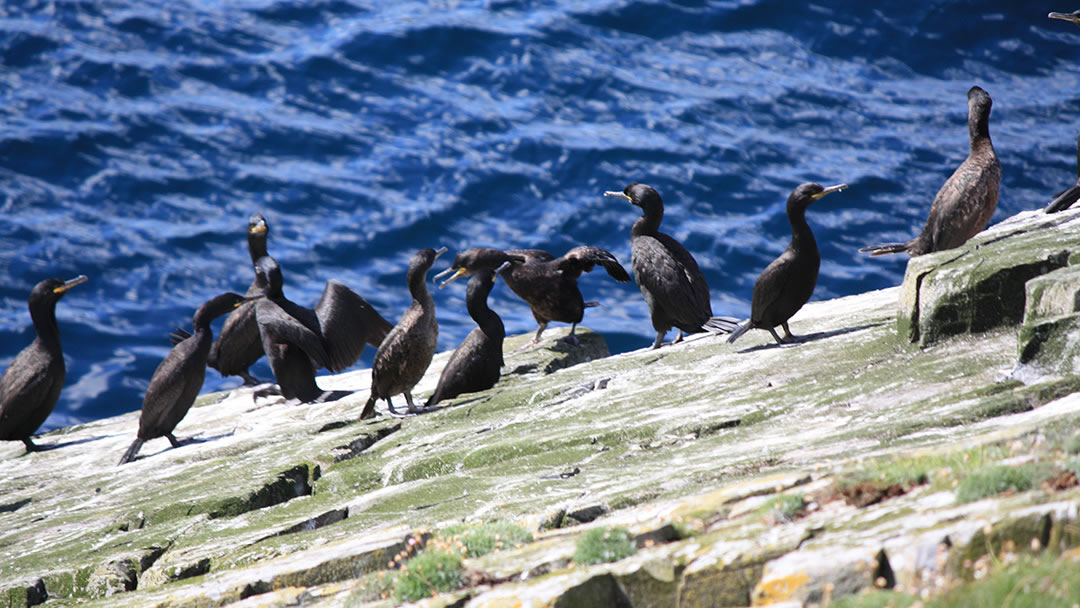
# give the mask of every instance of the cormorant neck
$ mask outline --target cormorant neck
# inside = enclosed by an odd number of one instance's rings
[[[421,271],[415,272],[410,272],[407,278],[409,290],[413,298],[420,306],[426,310],[433,308],[434,304],[433,300],[426,286],[426,278],[427,270],[426,268]]]
[[[631,236],[648,235],[653,235],[657,233],[661,224],[663,216],[663,208],[657,209],[643,209],[644,213],[643,216],[636,220],[632,228]]]
[[[969,137],[971,142],[971,146],[974,147],[978,141],[986,140],[990,140],[989,127],[989,113],[973,114],[969,119]]]
[[[58,325],[55,316],[56,299],[51,301],[41,302],[39,305],[30,307],[30,311],[32,322],[39,339],[46,343],[59,345],[59,336]]]
[[[505,331],[500,317],[488,307],[487,300],[491,287],[494,275],[490,271],[474,274],[470,280],[466,300],[467,309],[471,317],[484,332],[488,334],[496,333],[501,334]]]
[[[816,242],[812,232],[806,220],[805,214],[806,210],[802,208],[794,208],[788,210],[788,215],[792,230],[792,235],[791,248],[800,251],[817,251]]]
[[[249,253],[253,264],[260,258],[268,255],[267,250],[267,236],[265,232],[256,234],[253,234],[249,232],[248,237]]]

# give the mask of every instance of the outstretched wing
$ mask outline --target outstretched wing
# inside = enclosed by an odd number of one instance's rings
[[[294,345],[300,348],[310,357],[317,367],[329,368],[329,357],[323,345],[322,337],[277,304],[266,299],[256,301],[257,322],[265,344],[268,338],[271,343]]]
[[[249,301],[241,304],[227,317],[221,331],[211,348],[208,361],[209,365],[225,375],[239,375],[243,373],[263,355],[263,348],[261,343],[254,301]]]
[[[560,261],[559,268],[565,275],[577,277],[583,272],[591,272],[595,265],[601,265],[617,282],[630,282],[630,277],[614,255],[602,248],[589,246],[580,246],[572,249],[566,253]]]
[[[339,281],[329,280],[315,309],[329,358],[328,369],[336,373],[342,371],[357,361],[366,344],[378,347],[393,326],[385,319],[363,298]]]

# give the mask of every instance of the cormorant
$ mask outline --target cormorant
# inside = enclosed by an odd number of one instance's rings
[[[1078,136],[1077,144],[1078,150],[1077,154],[1078,172],[1078,178],[1076,184],[1062,192],[1052,201],[1048,205],[1045,209],[1045,213],[1053,213],[1067,209],[1080,198],[1080,136]]]
[[[806,211],[810,204],[827,195],[847,188],[846,183],[827,188],[815,183],[804,183],[793,190],[787,201],[787,214],[792,230],[792,239],[786,250],[763,271],[754,286],[751,317],[740,323],[727,340],[731,344],[749,329],[758,328],[768,330],[779,344],[799,340],[789,332],[788,321],[810,298],[815,287],[820,265],[820,257],[816,242],[805,217]],[[778,324],[784,328],[784,338],[779,337],[775,329]]]
[[[859,252],[869,252],[872,257],[905,251],[914,256],[958,247],[986,227],[997,205],[1001,174],[1001,167],[989,134],[989,119],[992,103],[990,96],[981,87],[975,86],[968,91],[970,153],[937,193],[924,228],[919,236],[904,243],[891,243],[861,248]]]
[[[1048,14],[1048,18],[1068,21],[1080,26],[1080,9],[1071,13],[1052,12]]]
[[[429,366],[436,349],[438,333],[434,302],[426,286],[426,275],[437,258],[447,250],[443,247],[437,251],[429,248],[422,249],[412,257],[407,274],[407,283],[414,301],[379,346],[373,361],[370,396],[359,419],[364,419],[374,415],[376,399],[386,399],[391,414],[397,414],[391,402],[391,396],[403,393],[410,413],[418,412],[411,394],[412,388],[418,383]]]
[[[255,264],[257,279],[264,284],[263,297],[254,304],[263,348],[282,393],[287,399],[298,398],[306,403],[323,397],[323,392],[315,383],[315,370],[323,367],[335,373],[343,371],[358,359],[366,344],[379,345],[392,327],[367,301],[339,281],[329,279],[314,310],[297,305],[284,297],[282,273],[276,261],[271,256],[263,256]]]
[[[137,437],[119,461],[120,465],[133,461],[144,442],[159,437],[166,437],[173,447],[179,447],[179,443],[172,433],[176,426],[188,412],[203,385],[207,363],[213,340],[210,324],[213,319],[233,311],[246,302],[264,297],[259,295],[248,298],[228,291],[209,300],[199,307],[193,317],[193,334],[175,345],[154,371],[143,401]]]
[[[456,270],[455,275],[440,285],[440,290],[461,276],[472,275],[467,286],[466,304],[469,313],[477,325],[454,351],[442,372],[436,388],[424,407],[431,407],[443,400],[452,398],[464,393],[476,392],[491,388],[497,383],[503,363],[503,344],[505,333],[503,322],[497,314],[488,307],[487,299],[500,269],[521,261],[502,251],[494,249],[475,248],[458,253],[452,267],[440,275]]]
[[[583,272],[591,272],[596,265],[601,265],[617,282],[629,282],[630,277],[614,255],[601,248],[589,246],[578,246],[558,258],[543,250],[515,250],[503,252],[517,260],[525,260],[520,264],[512,264],[501,272],[501,276],[514,293],[528,303],[535,319],[539,325],[535,336],[530,345],[538,344],[543,332],[551,321],[572,323],[571,333],[563,339],[572,344],[578,343],[575,333],[577,324],[582,321],[585,308],[599,306],[597,302],[585,302],[578,286],[578,279]]]
[[[245,385],[259,384],[259,380],[252,376],[248,370],[264,353],[256,318],[254,301],[243,303],[227,317],[221,331],[211,347],[207,366],[214,368],[224,377],[236,375],[242,377]],[[255,213],[250,217],[247,231],[248,247],[252,265],[260,258],[267,255],[268,224],[261,214]],[[185,330],[177,328],[169,335],[174,346],[191,335]],[[245,295],[250,296],[261,294],[264,287],[256,276]]]
[[[69,289],[86,281],[88,277],[81,275],[66,282],[60,279],[46,279],[35,285],[30,294],[28,304],[33,325],[37,335],[34,341],[18,354],[0,378],[0,440],[21,440],[28,452],[41,450],[30,438],[52,412],[58,400],[64,381],[66,372],[55,314],[55,305]]]
[[[737,322],[733,317],[712,317],[710,293],[705,278],[691,254],[675,239],[659,230],[663,215],[663,202],[656,190],[646,184],[631,183],[622,192],[606,191],[604,195],[623,198],[642,209],[644,215],[634,223],[631,232],[632,266],[635,278],[650,310],[653,326],[657,333],[652,349],[658,348],[667,332],[674,326],[680,331],[673,343],[680,342],[684,333],[695,333],[705,330],[716,333],[732,330]]]

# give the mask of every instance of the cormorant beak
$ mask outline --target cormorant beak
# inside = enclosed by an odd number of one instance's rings
[[[53,293],[57,294],[61,294],[74,287],[87,281],[88,277],[84,275],[80,275],[68,281],[67,281],[62,285],[54,288]]]
[[[608,196],[622,198],[632,203],[633,201],[631,197],[623,192],[615,191],[605,191],[603,196]]]
[[[268,228],[265,223],[259,223],[249,228],[249,234],[261,234],[267,232]]]
[[[823,189],[823,191],[810,196],[813,200],[817,200],[829,194],[840,191],[847,188],[849,186],[846,184],[840,184]]]
[[[442,247],[435,251],[435,258],[433,259],[436,259],[443,254],[447,252],[447,247]]]
[[[244,298],[236,303],[233,308],[237,308],[243,304],[252,301],[260,299],[264,297],[264,295],[261,294],[253,296]]]
[[[449,275],[455,271],[455,268],[452,266],[437,274],[432,277],[434,283],[435,282],[444,277]]]
[[[513,264],[513,262],[508,260],[504,262],[496,269],[494,274],[492,278],[492,282],[494,283],[496,279],[503,270],[510,268]]]
[[[1048,18],[1069,21],[1074,23],[1080,26],[1080,10],[1072,13],[1068,13],[1052,12],[1048,14]]]
[[[466,268],[462,267],[457,269],[455,274],[451,277],[439,285],[439,290],[444,288],[451,283],[464,276],[469,272]],[[440,277],[444,275],[451,270],[453,270],[453,268],[443,272],[445,273],[440,273]]]

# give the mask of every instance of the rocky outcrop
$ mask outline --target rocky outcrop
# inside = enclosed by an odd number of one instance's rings
[[[806,342],[780,348],[763,331],[732,346],[711,336],[694,336],[679,345],[608,356],[601,337],[579,328],[580,348],[556,340],[567,331],[550,331],[540,348],[522,349],[531,335],[507,339],[505,376],[493,390],[459,397],[437,411],[410,418],[357,421],[370,383],[367,370],[318,379],[323,388],[358,392],[337,402],[296,406],[245,388],[202,397],[176,431],[189,442],[174,450],[163,440],[149,441],[134,464],[114,465],[137,428],[137,413],[52,432],[40,441],[57,449],[23,456],[19,445],[0,446],[5,475],[0,496],[0,605],[181,606],[387,606],[402,564],[437,541],[439,529],[462,522],[510,521],[529,528],[534,540],[485,555],[465,554],[462,588],[421,602],[424,606],[802,606],[876,589],[919,594],[978,577],[1005,553],[1061,554],[1080,545],[1078,501],[1080,382],[1061,355],[1027,356],[1077,344],[1044,325],[1078,314],[1068,244],[1080,242],[1080,213],[1026,215],[1004,222],[962,249],[912,259],[906,286],[809,305],[791,320]],[[629,529],[638,551],[610,564],[575,564],[576,549],[591,529],[617,526]],[[448,355],[439,355],[416,392],[431,392]],[[994,321],[983,318],[994,299],[1001,301]]]

